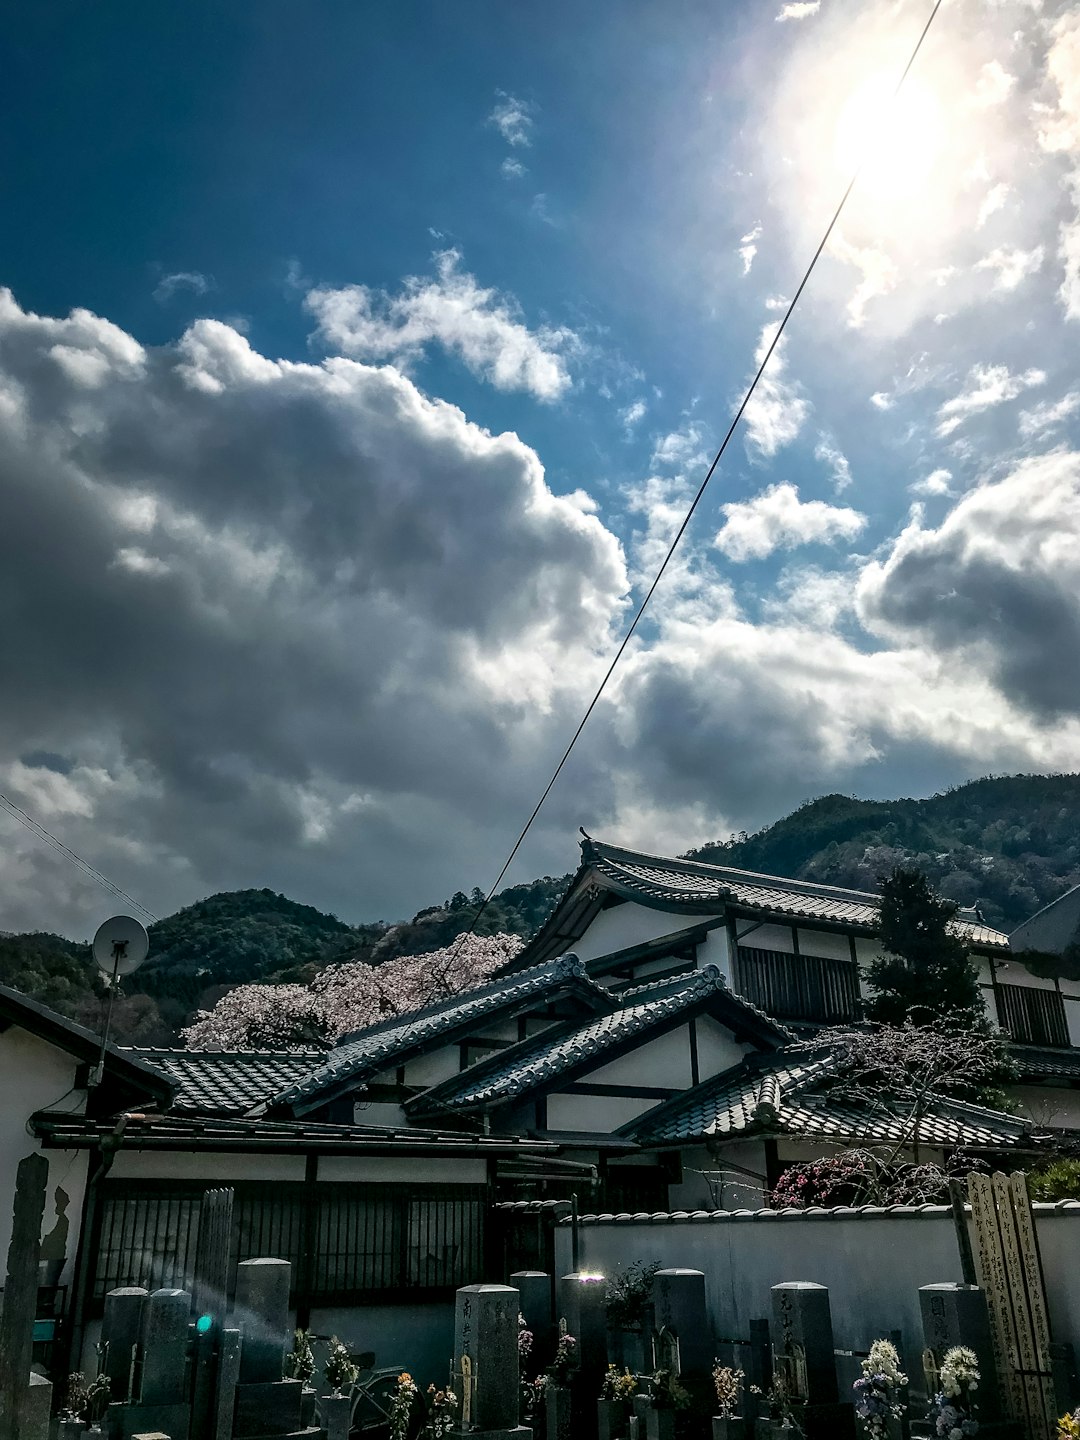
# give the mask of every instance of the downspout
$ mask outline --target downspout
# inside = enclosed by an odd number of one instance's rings
[[[85,1328],[85,1316],[98,1217],[99,1185],[110,1169],[122,1143],[124,1131],[129,1120],[148,1118],[139,1112],[123,1112],[112,1133],[101,1137],[88,1165],[93,1173],[87,1175],[72,1290],[71,1319],[67,1347],[67,1373],[81,1368],[80,1361]]]

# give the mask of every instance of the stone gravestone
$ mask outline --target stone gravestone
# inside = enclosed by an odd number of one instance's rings
[[[607,1366],[607,1330],[606,1315],[607,1281],[603,1276],[576,1272],[561,1277],[558,1283],[557,1310],[560,1322],[565,1321],[566,1331],[578,1341],[578,1367],[582,1376],[596,1381],[597,1388]]]
[[[956,1283],[943,1283],[919,1287],[919,1295],[925,1345],[929,1354],[924,1356],[924,1372],[936,1371],[946,1351],[953,1346],[966,1346],[974,1351],[979,1361],[982,1378],[978,1393],[980,1425],[1001,1420],[1000,1397],[985,1294],[979,1286]]]
[[[30,1440],[34,1417],[41,1403],[39,1385],[31,1398],[30,1370],[37,1300],[40,1235],[50,1165],[45,1156],[37,1152],[22,1159],[17,1168],[12,1225],[0,1318],[0,1440]]]
[[[110,1398],[116,1402],[125,1402],[131,1399],[131,1382],[136,1349],[140,1338],[143,1309],[149,1293],[144,1287],[121,1287],[108,1292],[105,1297],[100,1346],[101,1363],[100,1368],[110,1379]]]
[[[53,1385],[48,1379],[33,1372],[29,1377],[29,1387],[24,1414],[24,1421],[20,1429],[20,1440],[49,1440]]]
[[[461,1401],[458,1426],[450,1433],[455,1437],[472,1436],[474,1440],[532,1440],[532,1430],[519,1424],[519,1369],[517,1337],[521,1295],[517,1289],[504,1285],[480,1284],[459,1288],[456,1298],[454,1368],[456,1385]]]
[[[714,1348],[706,1303],[705,1275],[701,1271],[690,1269],[658,1270],[653,1279],[653,1300],[657,1333],[667,1331],[678,1337],[679,1371],[684,1379],[710,1378],[714,1358]]]
[[[241,1353],[241,1331],[234,1327],[225,1327],[221,1334],[213,1405],[208,1432],[209,1440],[231,1440]]]
[[[802,1403],[797,1411],[808,1440],[847,1440],[855,1435],[853,1404],[839,1402],[828,1288],[811,1282],[789,1282],[772,1287],[774,1321],[773,1332],[773,1356],[774,1376],[785,1380],[791,1395]]]
[[[222,1188],[204,1191],[201,1201],[192,1293],[196,1320],[192,1397],[192,1428],[196,1435],[208,1434],[213,1426],[217,1399],[222,1337],[225,1320],[229,1257],[232,1240],[233,1189]]]
[[[538,1371],[550,1362],[554,1347],[554,1328],[552,1278],[547,1272],[533,1271],[519,1271],[510,1275],[510,1283],[519,1290],[521,1312],[528,1330],[533,1334],[534,1340],[533,1360]]]
[[[188,1349],[191,1296],[184,1290],[163,1288],[142,1297],[139,1317],[137,1375],[137,1397],[109,1404],[105,1425],[111,1435],[123,1440],[140,1433],[164,1432],[174,1440],[186,1440],[190,1430],[190,1412],[188,1384]],[[118,1298],[131,1301],[128,1308],[115,1307],[113,1314],[126,1329],[139,1299],[138,1295]],[[113,1352],[110,1340],[110,1360]]]
[[[291,1264],[285,1260],[266,1258],[241,1262],[237,1267],[235,1310],[241,1341],[232,1435],[238,1440],[253,1440],[257,1437],[318,1435],[318,1427],[304,1427],[301,1414],[303,1384],[298,1378],[283,1379],[284,1358],[289,1332],[289,1297],[291,1282]]]

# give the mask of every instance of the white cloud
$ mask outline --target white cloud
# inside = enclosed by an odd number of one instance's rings
[[[922,479],[909,486],[911,493],[922,496],[949,496],[953,493],[950,487],[953,473],[943,467],[934,470]]]
[[[505,178],[510,179],[522,178],[528,173],[527,168],[521,161],[512,156],[508,156],[502,162],[500,168],[501,172]]]
[[[983,64],[969,102],[974,108],[986,108],[1002,104],[1008,97],[1016,85],[1016,77],[1010,73],[995,59]]]
[[[778,549],[790,549],[809,543],[832,543],[857,536],[866,525],[866,517],[853,509],[833,506],[821,501],[801,501],[797,487],[789,483],[778,483],[748,501],[729,503],[721,506],[726,520],[714,540],[714,545],[731,560],[737,562],[764,558]]]
[[[744,276],[750,273],[757,250],[757,243],[762,233],[762,227],[759,222],[746,234],[741,237],[738,251],[743,267],[742,272]]]
[[[470,371],[502,390],[524,390],[545,401],[557,400],[572,384],[566,358],[578,349],[578,338],[569,328],[544,326],[532,331],[523,323],[512,300],[478,284],[473,276],[460,270],[461,252],[450,250],[437,254],[435,277],[409,277],[396,297],[359,284],[339,288],[317,287],[307,294],[305,305],[316,318],[319,337],[331,348],[362,359],[391,360],[400,366],[417,360],[429,344],[437,344],[460,358]]]
[[[1064,277],[1059,290],[1059,297],[1063,303],[1067,319],[1080,319],[1080,218],[1070,223],[1062,223],[1059,233],[1060,240],[1058,254],[1064,265]]]
[[[980,206],[976,221],[976,228],[982,228],[992,216],[1003,208],[1010,192],[1010,186],[1004,183],[998,183],[987,192]]]
[[[1030,251],[997,247],[974,265],[976,270],[991,270],[996,272],[993,288],[997,291],[1012,292],[1026,279],[1037,273],[1042,266],[1044,258],[1044,250],[1041,245]]]
[[[1072,9],[1060,18],[1051,30],[1053,42],[1047,56],[1047,77],[1057,90],[1057,108],[1045,112],[1045,122],[1039,127],[1038,140],[1044,150],[1053,153],[1080,150],[1080,13]]]
[[[785,22],[791,20],[799,21],[814,16],[819,12],[821,5],[821,0],[789,0],[789,3],[785,3],[774,19],[778,22]]]
[[[785,341],[781,340],[773,352],[768,364],[744,413],[748,446],[761,457],[770,458],[783,446],[792,442],[798,435],[810,412],[810,405],[803,395],[799,384],[786,379]],[[764,326],[755,355],[756,365],[760,366],[777,332],[778,322]]]
[[[937,434],[940,438],[950,435],[970,416],[1015,399],[1025,390],[1045,383],[1046,373],[1037,369],[1031,369],[1021,374],[1012,374],[1006,365],[993,366],[975,365],[969,373],[965,388],[938,408]]]
[[[522,101],[505,91],[496,91],[497,101],[488,118],[488,123],[497,128],[505,141],[513,147],[526,148],[531,145],[535,108],[531,103]]]
[[[154,299],[162,303],[167,303],[179,290],[186,289],[199,296],[205,295],[212,287],[212,279],[198,272],[188,271],[164,275],[153,291]]]
[[[1064,421],[1080,410],[1080,390],[1073,390],[1056,401],[1043,402],[1020,413],[1018,424],[1021,435],[1026,438],[1044,434],[1060,427]]]
[[[840,231],[836,231],[829,243],[831,252],[837,260],[851,265],[861,272],[862,278],[847,304],[848,324],[854,328],[860,328],[864,324],[866,307],[872,299],[888,293],[895,288],[899,278],[897,266],[887,254],[872,246],[857,246],[849,242]]]
[[[838,494],[849,487],[852,482],[852,476],[849,462],[832,437],[824,432],[820,436],[814,450],[815,458],[829,467],[834,490]]]
[[[879,391],[873,393],[870,397],[870,403],[877,409],[881,411],[886,411],[892,409],[895,402],[893,396],[887,392]]]
[[[638,399],[618,413],[628,438],[634,428],[647,412],[647,407],[644,400]]]

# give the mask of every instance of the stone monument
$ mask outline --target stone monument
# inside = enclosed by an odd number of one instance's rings
[[[450,1436],[482,1440],[532,1440],[532,1430],[519,1424],[518,1316],[520,1312],[520,1292],[511,1286],[478,1283],[457,1290],[454,1359],[455,1387],[460,1397],[459,1423]]]
[[[854,1405],[839,1401],[828,1288],[812,1282],[789,1282],[772,1287],[774,1322],[772,1334],[774,1378],[783,1382],[808,1440],[855,1440]]]

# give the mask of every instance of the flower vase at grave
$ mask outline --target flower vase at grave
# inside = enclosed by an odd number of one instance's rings
[[[600,1398],[597,1402],[598,1432],[598,1440],[624,1440],[629,1431],[630,1405],[627,1401]]]
[[[545,1387],[544,1400],[546,1440],[573,1440],[572,1419],[572,1394],[569,1387],[556,1384],[550,1380]]]
[[[752,1422],[742,1417],[729,1417],[713,1416],[711,1420],[712,1432],[712,1440],[753,1440],[752,1429]]]

